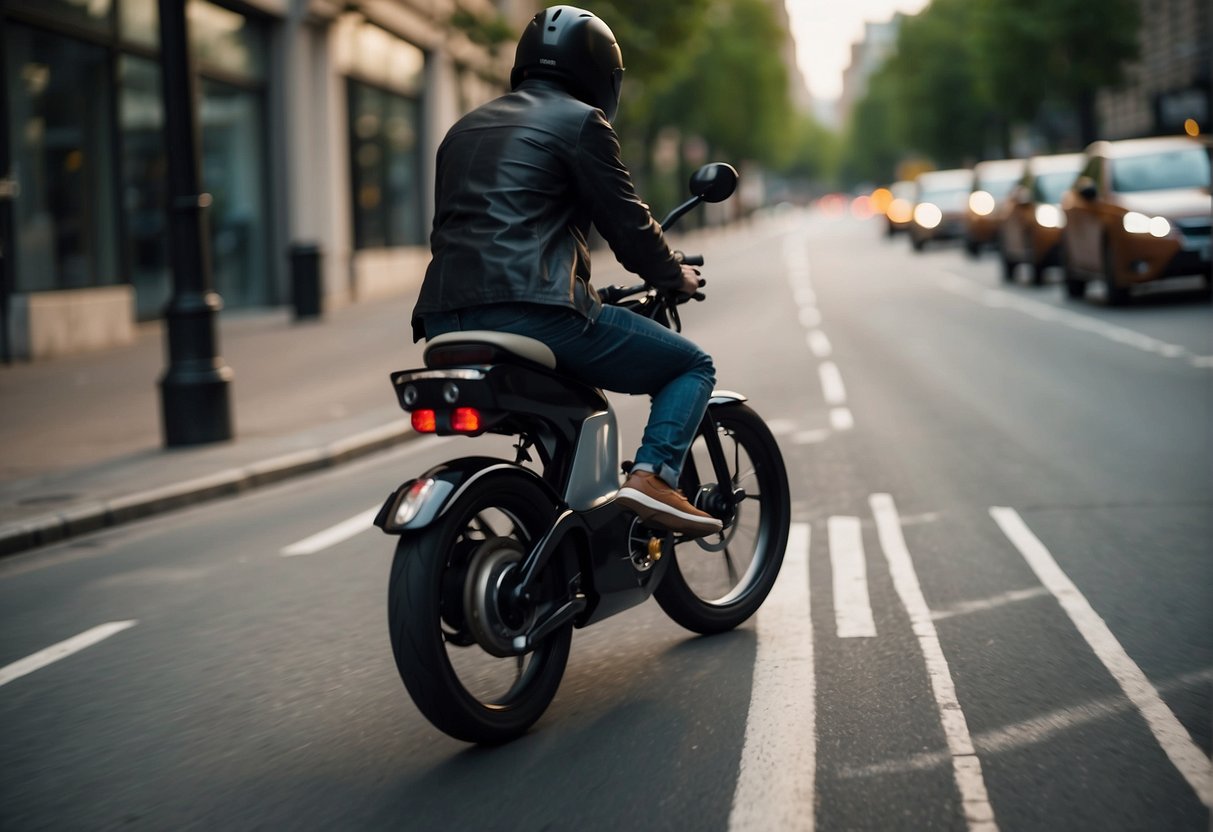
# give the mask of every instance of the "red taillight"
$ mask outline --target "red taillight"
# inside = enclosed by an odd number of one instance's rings
[[[466,407],[460,407],[453,410],[451,421],[451,429],[457,432],[472,433],[480,431],[481,420],[479,411],[474,408]]]
[[[419,433],[434,433],[437,429],[437,422],[435,410],[430,409],[420,409],[412,412],[411,417],[412,428]]]

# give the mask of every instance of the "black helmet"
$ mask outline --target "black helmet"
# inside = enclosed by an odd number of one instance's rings
[[[615,37],[607,25],[592,13],[572,6],[553,6],[537,14],[528,25],[519,42],[511,78],[511,87],[515,88],[528,76],[551,77],[563,83],[575,97],[603,111],[609,121],[613,119],[618,107],[623,71],[622,55]]]

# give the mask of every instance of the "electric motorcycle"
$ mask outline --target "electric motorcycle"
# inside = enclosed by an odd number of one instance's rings
[[[555,695],[569,657],[572,630],[596,623],[653,597],[674,621],[695,633],[714,634],[739,626],[759,608],[775,581],[783,559],[791,517],[785,464],[770,430],[739,393],[715,390],[684,465],[679,486],[694,505],[722,520],[722,531],[696,540],[645,525],[633,512],[612,500],[631,464],[621,464],[615,413],[603,392],[560,375],[550,349],[537,340],[500,332],[462,331],[431,338],[424,353],[425,367],[390,375],[400,404],[418,432],[445,435],[502,434],[517,438],[514,460],[471,455],[443,463],[402,484],[385,502],[374,523],[399,538],[389,580],[389,635],[399,673],[416,706],[437,728],[462,741],[495,745],[518,737],[539,719]],[[678,304],[688,299],[641,285],[602,289],[601,298],[680,330]],[[724,201],[736,189],[737,173],[730,165],[706,164],[690,178],[690,197],[661,222],[666,229],[699,203]],[[683,262],[700,266],[703,258],[683,256]]]

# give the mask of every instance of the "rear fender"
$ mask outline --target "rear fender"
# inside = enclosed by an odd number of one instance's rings
[[[435,466],[417,478],[405,482],[388,496],[373,523],[388,534],[400,534],[419,530],[431,525],[473,483],[498,472],[520,472],[532,478],[552,497],[554,506],[560,501],[551,487],[534,471],[500,459],[485,457],[468,457],[454,460]]]

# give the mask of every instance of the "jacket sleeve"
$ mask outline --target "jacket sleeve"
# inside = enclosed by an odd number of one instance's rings
[[[671,289],[681,287],[681,268],[665,241],[659,225],[636,194],[629,172],[622,162],[618,137],[600,111],[592,110],[583,122],[574,152],[574,163],[577,191],[588,201],[593,223],[623,266],[657,288]]]

